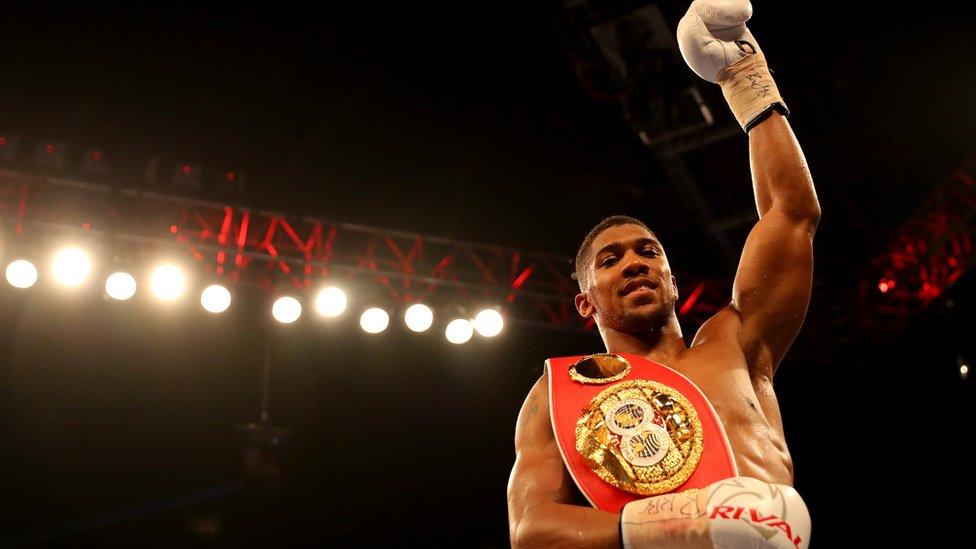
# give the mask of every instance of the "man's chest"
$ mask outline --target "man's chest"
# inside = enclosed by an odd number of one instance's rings
[[[688,349],[678,362],[673,367],[692,381],[704,394],[724,422],[738,423],[757,419],[762,416],[750,367],[738,343],[727,338],[723,340],[714,339]]]

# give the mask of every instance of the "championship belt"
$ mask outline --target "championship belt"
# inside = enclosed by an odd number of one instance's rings
[[[646,497],[704,487],[716,481],[738,475],[733,455],[721,422],[711,405],[698,387],[677,371],[639,356],[624,354],[597,354],[584,357],[553,358],[546,361],[549,384],[550,412],[554,432],[564,463],[580,490],[593,507],[617,513],[628,502]]]

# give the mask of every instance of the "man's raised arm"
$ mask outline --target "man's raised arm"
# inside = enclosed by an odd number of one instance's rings
[[[760,218],[747,238],[733,285],[732,307],[739,313],[742,327],[740,338],[743,349],[772,375],[799,331],[806,314],[811,295],[813,264],[812,242],[820,216],[820,208],[811,177],[801,150],[785,118],[774,112],[769,118],[752,129],[749,138],[754,190]]]
[[[748,134],[755,197],[760,218],[747,239],[734,282],[731,308],[738,313],[741,321],[740,343],[749,361],[771,376],[799,331],[806,313],[811,293],[813,264],[812,241],[820,216],[820,208],[810,173],[799,145],[786,119],[788,110],[774,82],[761,49],[746,24],[753,14],[749,0],[694,0],[678,26],[678,42],[683,58],[700,77],[719,85],[737,121]]]

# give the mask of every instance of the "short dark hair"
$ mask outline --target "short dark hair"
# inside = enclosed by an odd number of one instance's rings
[[[636,225],[643,228],[652,234],[656,238],[653,231],[643,222],[636,218],[624,215],[613,215],[604,219],[595,225],[588,233],[584,239],[579,249],[575,259],[575,271],[572,277],[577,280],[582,291],[585,287],[585,273],[592,256],[592,252],[590,248],[594,240],[603,232],[607,229],[615,226],[626,225]]]

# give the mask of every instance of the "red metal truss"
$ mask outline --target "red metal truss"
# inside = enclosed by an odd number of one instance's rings
[[[378,298],[398,305],[420,300],[434,305],[450,305],[471,308],[486,305],[501,306],[509,319],[540,326],[575,330],[593,328],[575,312],[574,298],[577,293],[570,257],[347,223],[320,218],[296,216],[174,196],[0,170],[0,218],[7,220],[11,235],[5,239],[25,247],[36,246],[40,238],[69,233],[100,241],[116,253],[146,254],[174,248],[184,251],[207,275],[240,284],[256,284],[270,291],[286,286],[302,293],[329,280],[373,293]],[[728,302],[729,285],[683,274],[678,307],[683,320],[696,325]]]
[[[871,261],[871,277],[863,282],[862,297],[875,320],[884,323],[894,323],[892,329],[897,329],[903,321],[920,311],[952,285],[975,262],[973,235],[976,230],[976,155],[969,158],[941,185],[932,193],[916,214],[900,227],[883,252]]]

